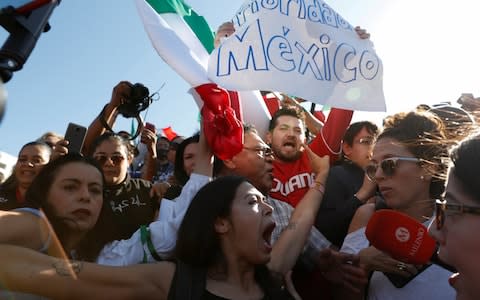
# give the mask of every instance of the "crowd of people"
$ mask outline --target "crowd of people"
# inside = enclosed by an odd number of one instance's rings
[[[252,124],[243,124],[242,150],[230,157],[221,159],[213,153],[203,129],[191,136],[164,137],[154,127],[140,124],[140,143],[136,145],[128,133],[110,131],[133,84],[123,80],[113,88],[111,99],[90,124],[81,153],[67,151],[69,141],[50,131],[21,147],[13,173],[0,185],[0,298],[20,299],[209,299],[480,299],[480,265],[477,261],[480,245],[474,234],[480,227],[480,177],[476,173],[480,166],[480,136],[477,132],[480,100],[464,94],[456,105],[446,104],[431,107],[423,104],[408,112],[399,112],[385,118],[381,127],[368,120],[352,123],[353,111],[333,108],[324,120],[305,110],[298,99],[286,96],[272,113],[268,133],[262,137]],[[400,260],[370,244],[365,229],[374,214],[383,208],[409,216],[427,227],[436,242],[439,262],[416,265]],[[224,24],[218,32],[231,34],[230,24]]]

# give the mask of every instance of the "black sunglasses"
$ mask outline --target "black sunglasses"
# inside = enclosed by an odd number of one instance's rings
[[[435,216],[436,226],[437,230],[441,230],[445,222],[446,216],[456,214],[470,213],[471,214],[480,215],[480,207],[475,206],[471,206],[460,204],[448,204],[446,200],[442,199],[437,199],[435,205]]]
[[[105,164],[108,159],[110,159],[114,165],[117,165],[121,163],[121,162],[126,158],[120,155],[107,156],[103,155],[97,155],[99,156],[94,156],[94,159],[102,166]]]
[[[392,157],[383,160],[378,164],[372,164],[368,165],[365,169],[365,172],[367,176],[371,181],[375,181],[375,175],[379,165],[382,170],[385,176],[389,177],[394,175],[399,161],[402,161],[419,162],[423,160],[417,158],[411,157]]]

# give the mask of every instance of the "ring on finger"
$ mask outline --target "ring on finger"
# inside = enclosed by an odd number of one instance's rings
[[[396,266],[398,270],[403,271],[407,268],[407,265],[405,264],[406,263],[400,262],[396,264]]]

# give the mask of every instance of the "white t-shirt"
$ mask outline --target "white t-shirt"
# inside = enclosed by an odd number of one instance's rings
[[[404,286],[400,288],[395,287],[385,275],[381,272],[374,272],[370,280],[367,299],[372,300],[401,300],[415,299],[426,300],[454,300],[456,297],[456,292],[448,283],[448,279],[452,273],[445,269],[436,265],[431,265]]]
[[[162,258],[168,258],[175,247],[177,236],[177,232],[185,214],[195,194],[206,184],[212,179],[206,176],[193,173],[180,194],[174,201],[163,199],[160,203],[160,210],[157,220],[149,224],[151,240],[158,255]],[[147,246],[142,244],[140,230],[138,230],[127,240],[114,241],[106,245],[101,251],[97,259],[98,264],[117,266],[123,266],[141,263],[146,253],[148,262],[155,262]]]

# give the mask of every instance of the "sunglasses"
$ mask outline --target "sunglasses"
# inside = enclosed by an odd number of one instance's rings
[[[120,155],[115,155],[111,156],[99,155],[100,156],[95,156],[94,159],[102,166],[109,160],[115,165],[117,165],[121,163],[121,162],[126,158]]]
[[[480,215],[480,207],[464,205],[462,204],[448,204],[446,200],[442,199],[437,199],[435,205],[435,216],[436,226],[437,230],[441,230],[444,225],[446,217],[450,215],[468,213],[478,215]]]
[[[383,160],[378,164],[371,164],[366,167],[365,172],[367,176],[371,181],[375,182],[375,175],[379,166],[385,176],[390,177],[394,175],[399,161],[419,162],[423,160],[417,158],[411,157],[392,157]]]
[[[255,148],[243,147],[244,149],[254,151],[261,155],[263,157],[272,156],[273,154],[273,150],[269,147],[257,147]]]

